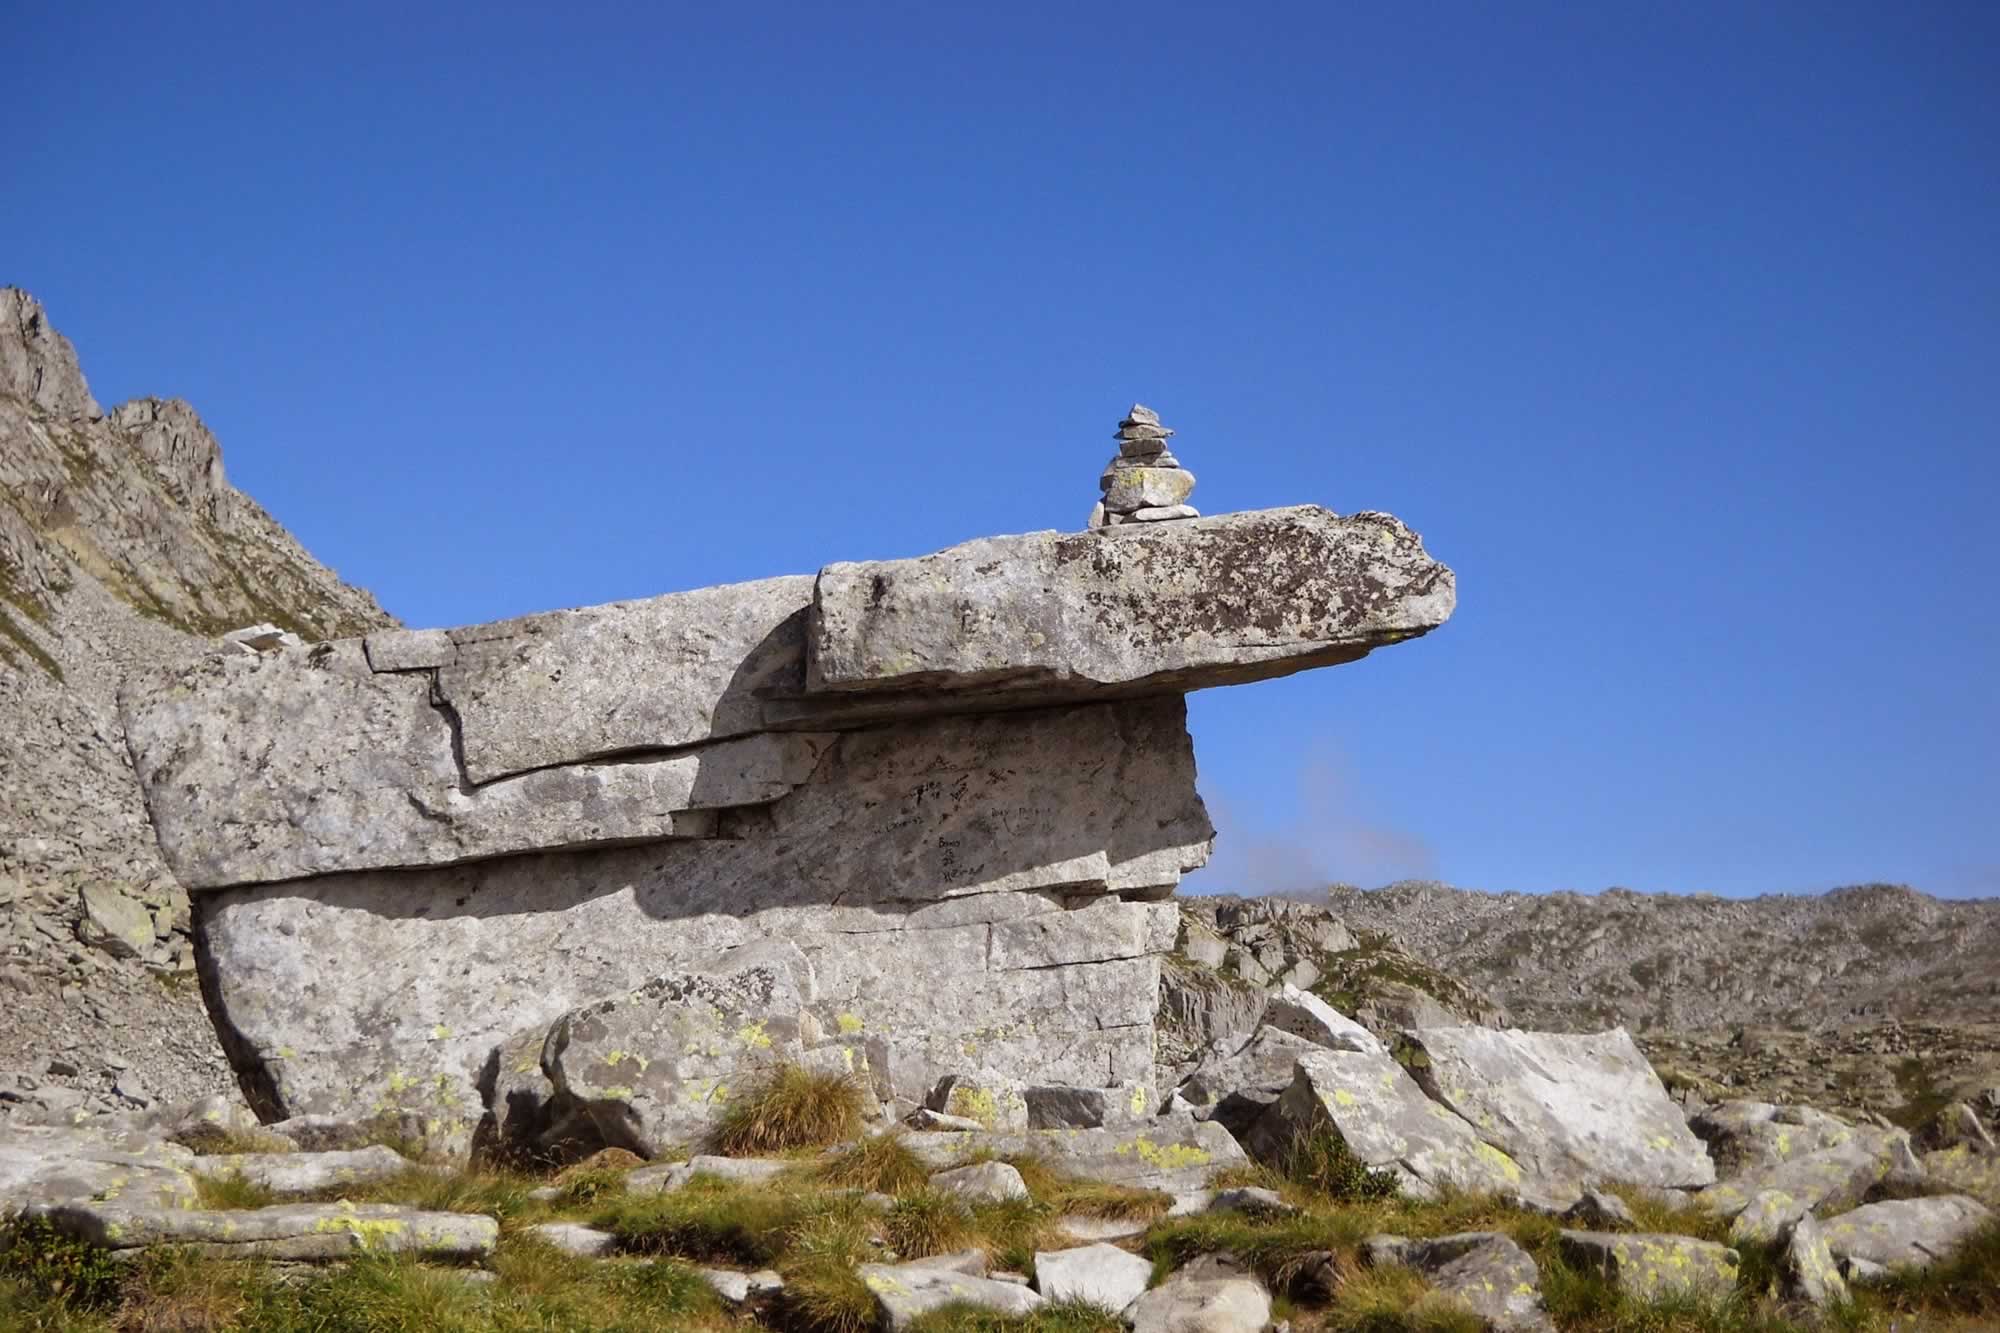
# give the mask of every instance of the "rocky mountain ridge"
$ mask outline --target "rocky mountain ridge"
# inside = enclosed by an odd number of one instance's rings
[[[194,986],[187,900],[160,859],[117,718],[116,691],[134,666],[187,660],[217,649],[218,634],[264,622],[312,639],[394,624],[368,593],[345,585],[225,477],[219,445],[189,403],[144,397],[106,411],[93,396],[71,345],[28,292],[0,287],[0,993],[13,1016],[7,1055],[0,1058],[0,1095],[75,1109],[190,1097],[228,1086],[227,1071]]]
[[[1352,929],[1385,931],[1422,961],[1493,997],[1522,1026],[1584,1031],[1619,1023],[1635,1031],[1763,1027],[1810,1031],[1883,1023],[1971,1024],[2000,1022],[2000,900],[1942,900],[1904,886],[1866,885],[1815,895],[1767,895],[1745,899],[1608,890],[1598,895],[1487,893],[1427,882],[1404,882],[1373,890],[1335,885],[1324,902]]]

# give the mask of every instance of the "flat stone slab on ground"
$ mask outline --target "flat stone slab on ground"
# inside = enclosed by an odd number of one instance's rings
[[[940,1166],[959,1161],[972,1152],[983,1151],[996,1157],[1035,1156],[1062,1174],[1084,1180],[1176,1193],[1202,1188],[1214,1171],[1249,1164],[1243,1151],[1223,1127],[1178,1116],[1161,1116],[1140,1127],[1031,1131],[1009,1134],[910,1133],[903,1140],[921,1159]]]
[[[1994,1217],[1990,1208],[1967,1196],[1944,1196],[1880,1202],[1863,1206],[1819,1223],[1829,1250],[1840,1260],[1860,1259],[1886,1267],[1924,1267],[1950,1256],[1970,1235]]]
[[[1122,1313],[1132,1333],[1263,1333],[1270,1326],[1271,1298],[1263,1284],[1234,1264],[1203,1255],[1168,1277],[1161,1285],[1137,1297]]]
[[[1003,1162],[984,1162],[935,1173],[929,1177],[930,1186],[939,1191],[974,1202],[985,1202],[1029,1198],[1030,1193],[1020,1173],[1015,1167]]]
[[[498,1223],[483,1215],[418,1210],[383,1204],[287,1204],[240,1210],[157,1209],[111,1204],[70,1204],[34,1210],[69,1235],[112,1250],[173,1246],[211,1255],[318,1261],[341,1259],[363,1252],[388,1252],[433,1259],[466,1260],[489,1255],[498,1239]]]
[[[189,1170],[203,1178],[239,1177],[283,1197],[304,1195],[339,1186],[384,1180],[418,1168],[411,1161],[384,1145],[346,1151],[210,1155],[195,1158]]]
[[[775,1295],[783,1290],[784,1284],[782,1277],[775,1271],[766,1269],[749,1272],[712,1268],[697,1268],[704,1282],[731,1308],[739,1308]]]
[[[1151,1261],[1109,1244],[1102,1243],[1055,1251],[1038,1251],[1034,1257],[1034,1287],[1049,1301],[1080,1300],[1118,1313],[1146,1290],[1153,1274]]]
[[[783,1159],[735,1158],[699,1154],[685,1162],[659,1164],[635,1169],[626,1173],[624,1179],[626,1192],[635,1194],[669,1192],[680,1189],[697,1175],[705,1175],[740,1184],[762,1184],[774,1180],[800,1164]]]
[[[1041,1305],[1044,1298],[1026,1287],[918,1263],[893,1264],[863,1264],[857,1268],[858,1275],[876,1297],[881,1314],[892,1332],[907,1329],[918,1317],[955,1304],[965,1304],[1007,1316],[1025,1316]]]
[[[113,1200],[132,1205],[178,1208],[192,1207],[197,1197],[192,1165],[198,1160],[188,1149],[143,1134],[91,1126],[26,1126],[0,1121],[0,1215],[34,1206]]]
[[[1643,1300],[1678,1297],[1712,1300],[1725,1299],[1736,1287],[1738,1259],[1735,1251],[1721,1245],[1672,1234],[1583,1232],[1561,1231],[1558,1242],[1561,1254],[1572,1266],[1601,1274],[1623,1292]]]
[[[581,1257],[593,1258],[606,1256],[617,1250],[617,1238],[611,1233],[599,1230],[577,1222],[559,1221],[534,1224],[527,1228],[528,1235],[566,1253]]]

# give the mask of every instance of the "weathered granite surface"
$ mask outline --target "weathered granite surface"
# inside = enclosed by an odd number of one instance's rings
[[[205,1000],[259,1115],[417,1115],[427,1140],[462,1150],[477,1132],[543,1147],[581,1127],[646,1154],[696,1139],[737,1087],[779,1059],[853,1076],[901,1115],[948,1087],[982,1125],[1024,1129],[1030,1089],[1042,1108],[1098,1107],[1085,1122],[1150,1114],[1160,959],[1175,943],[1174,912],[1151,906],[1205,859],[1214,833],[1198,796],[1181,692],[1342,662],[1436,628],[1452,611],[1453,576],[1394,518],[1304,507],[1084,533],[992,538],[915,560],[879,562],[452,630],[390,631],[263,656],[205,661],[132,680],[120,698],[130,747],[165,858],[196,896],[194,929]],[[780,940],[793,956],[780,981],[757,950]]]
[[[190,890],[279,881],[330,872],[449,864],[538,849],[716,835],[718,808],[766,804],[790,792],[809,776],[832,737],[807,733],[761,734],[736,738],[671,756],[550,768],[471,787],[462,780],[447,715],[433,706],[428,680],[419,674],[370,672],[356,640],[305,653],[209,658],[171,673],[174,688],[126,693],[127,738],[170,867]]]
[[[1356,659],[1377,647],[1415,637],[1441,625],[1456,605],[1452,572],[1429,557],[1416,534],[1387,514],[1336,515],[1315,506],[1303,506],[1179,522],[978,540],[915,560],[828,565],[820,574],[814,598],[807,686],[810,692],[1128,687],[1182,690],[1268,678]]]
[[[1707,1186],[1715,1180],[1715,1166],[1653,1070],[1622,1027],[1597,1034],[1567,1034],[1459,1026],[1415,1029],[1407,1033],[1397,1054],[1429,1095],[1463,1117],[1483,1140],[1504,1152],[1547,1189],[1616,1183],[1679,1188]]]
[[[1029,713],[932,720],[842,735],[801,789],[771,808],[752,836],[501,859],[435,870],[368,872],[196,895],[196,917],[210,1007],[263,1115],[408,1110],[469,1126],[479,1120],[500,1045],[581,1005],[634,990],[664,971],[720,964],[725,952],[764,938],[789,938],[812,959],[817,980],[812,1012],[824,1036],[859,1047],[884,1094],[918,1100],[942,1074],[970,1067],[997,1068],[1023,1083],[1149,1084],[1159,956],[1173,946],[1172,907],[1105,901],[1106,895],[1158,896],[1205,858],[1211,830],[1198,798],[1180,700],[1168,699]],[[1034,923],[1049,912],[1065,913],[1058,933]]]

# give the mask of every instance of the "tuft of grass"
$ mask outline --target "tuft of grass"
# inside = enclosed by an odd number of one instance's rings
[[[1033,1255],[1037,1250],[1062,1248],[1072,1243],[1059,1233],[1057,1212],[1047,1202],[1032,1197],[986,1202],[975,1205],[972,1211],[972,1223],[977,1245],[987,1252],[995,1266],[1018,1271],[1032,1271]]]
[[[220,1333],[240,1326],[240,1320],[253,1301],[263,1273],[261,1265],[222,1262],[184,1250],[168,1249],[149,1252],[132,1264],[124,1282],[116,1321],[121,1333]]]
[[[579,1172],[565,1173],[567,1178],[560,1180],[559,1204],[565,1207],[578,1208],[591,1206],[613,1197],[623,1195],[626,1190],[625,1171],[606,1168],[598,1168]]]
[[[172,1137],[170,1141],[185,1147],[198,1156],[220,1156],[296,1152],[296,1144],[282,1136],[258,1130],[235,1129],[212,1124],[200,1123]]]
[[[819,1168],[819,1177],[830,1185],[896,1195],[925,1188],[932,1170],[904,1142],[901,1134],[892,1132],[867,1138],[852,1148],[832,1158]]]
[[[1342,1282],[1322,1325],[1330,1333],[1479,1333],[1487,1327],[1484,1320],[1430,1289],[1420,1275],[1407,1268],[1391,1265],[1355,1273]]]
[[[852,1196],[832,1196],[805,1210],[790,1228],[780,1266],[786,1285],[780,1305],[789,1325],[807,1333],[868,1333],[876,1327],[877,1298],[855,1271],[857,1266],[877,1256],[869,1231],[874,1215]]]
[[[909,1333],[1123,1333],[1124,1325],[1119,1316],[1083,1301],[1063,1301],[1044,1305],[1025,1317],[1011,1318],[986,1310],[964,1305],[949,1306],[917,1319],[909,1327]]]
[[[865,1099],[859,1082],[846,1074],[819,1073],[789,1064],[776,1067],[761,1082],[731,1102],[715,1134],[716,1150],[730,1156],[756,1155],[827,1146],[860,1136]]]
[[[692,1266],[670,1258],[645,1264],[597,1262],[573,1256],[525,1235],[503,1240],[492,1263],[497,1276],[495,1326],[508,1329],[672,1330],[677,1333],[693,1328],[725,1327],[718,1298]]]
[[[220,1210],[239,1210],[266,1207],[279,1201],[278,1194],[266,1186],[251,1180],[236,1171],[225,1175],[196,1177],[196,1199],[202,1208]]]
[[[961,1198],[926,1187],[903,1194],[888,1212],[884,1224],[891,1248],[906,1260],[965,1250],[975,1241],[971,1212]]]
[[[1339,1134],[1329,1127],[1323,1125],[1295,1139],[1286,1157],[1283,1172],[1288,1178],[1316,1194],[1337,1201],[1359,1201],[1393,1199],[1399,1194],[1398,1181],[1390,1173],[1373,1170],[1353,1154]]]
[[[371,1252],[299,1283],[258,1286],[239,1326],[263,1333],[318,1333],[322,1330],[361,1333],[464,1333],[495,1329],[493,1293],[468,1281],[457,1271],[427,1268],[403,1256]]]
[[[478,1213],[494,1217],[505,1230],[546,1214],[549,1209],[529,1195],[544,1182],[535,1177],[508,1171],[473,1171],[443,1172],[414,1167],[376,1181],[342,1183],[310,1197],[322,1201],[335,1201],[392,1203],[425,1210]]]
[[[675,1255],[695,1260],[764,1265],[778,1259],[790,1235],[815,1208],[817,1200],[782,1186],[745,1186],[699,1175],[678,1190],[667,1193],[617,1196],[607,1200],[592,1219],[593,1224],[616,1235],[622,1248],[639,1253]]]

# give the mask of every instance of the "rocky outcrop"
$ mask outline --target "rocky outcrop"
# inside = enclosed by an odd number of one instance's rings
[[[95,1111],[132,1111],[228,1088],[229,1072],[192,983],[194,964],[187,896],[162,862],[124,743],[114,697],[125,671],[222,651],[216,636],[256,623],[311,639],[365,633],[391,621],[365,592],[346,586],[225,478],[219,445],[191,406],[173,399],[141,399],[107,411],[93,397],[71,346],[28,293],[0,287],[0,1007],[10,1014],[9,1039],[0,1056],[0,1113],[58,1118]]]
[[[1451,976],[1421,963],[1380,931],[1355,932],[1324,904],[1285,898],[1208,896],[1183,899],[1177,947],[1164,963],[1159,1030],[1163,1083],[1180,1082],[1197,1064],[1238,1053],[1266,1015],[1266,1005],[1287,986],[1306,993],[1381,1037],[1412,1026],[1498,1025],[1507,1021],[1505,1010]]]
[[[1919,1024],[1957,1025],[2000,1022],[2000,899],[1946,901],[1902,886],[1868,885],[1819,894],[1728,898],[1702,893],[1488,893],[1410,881],[1371,891],[1337,886],[1326,905],[1356,931],[1385,931],[1417,958],[1492,996],[1524,1025],[1559,1031],[1625,1026],[1644,1042],[1651,1031],[1687,1034],[1713,1031],[1723,1044],[1743,1029],[1774,1028],[1850,1037],[1858,1026],[1901,1025],[1905,1054],[1938,1048],[1938,1037],[1908,1031]],[[1827,1066],[1823,1054],[1799,1052],[1800,1091],[1820,1092],[1811,1075]],[[1738,1066],[1728,1071],[1737,1087],[1752,1070]],[[1990,1040],[1984,1047],[1989,1063],[1999,1046]]]
[[[1196,790],[1180,692],[1338,663],[1426,632],[1450,613],[1453,579],[1395,519],[1305,507],[1084,533],[992,538],[935,554],[449,631],[391,631],[284,653],[216,658],[134,679],[122,696],[126,731],[168,864],[194,893],[205,992],[253,1103],[263,1115],[418,1113],[460,1147],[479,1126],[497,1143],[547,1147],[555,1125],[648,1154],[700,1137],[744,1083],[779,1062],[852,1075],[897,1113],[921,1104],[998,1129],[1111,1121],[1152,1112],[1159,970],[1180,922],[1166,895],[1205,858],[1213,832]]]

